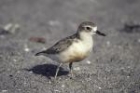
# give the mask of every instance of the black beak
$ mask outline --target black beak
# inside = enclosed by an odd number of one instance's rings
[[[97,30],[96,33],[97,34],[103,36],[107,36],[105,34]]]

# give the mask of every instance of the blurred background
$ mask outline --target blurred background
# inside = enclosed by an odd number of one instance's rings
[[[0,0],[0,93],[140,93],[140,9],[140,0]],[[84,21],[89,21],[93,22],[97,25],[99,30],[108,35],[105,37],[95,36],[95,46],[91,55],[86,59],[81,62],[74,64],[74,71],[75,75],[74,79],[70,79],[68,75],[69,70],[67,64],[62,67],[57,82],[52,79],[55,72],[58,63],[53,61],[48,58],[42,57],[35,57],[34,54],[44,49],[48,48],[61,39],[67,36],[71,35],[75,33],[79,24]]]

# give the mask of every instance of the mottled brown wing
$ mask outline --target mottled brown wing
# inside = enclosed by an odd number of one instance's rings
[[[66,49],[72,44],[72,40],[68,39],[66,40],[62,40],[59,42],[58,42],[53,46],[46,50],[46,53],[49,54],[56,54],[60,52],[65,50]]]
[[[70,36],[61,40],[54,45],[48,49],[44,51],[41,52],[43,53],[52,54],[56,54],[61,52],[65,50],[71,45],[75,38],[76,39],[77,38],[76,35],[71,35],[73,36]]]

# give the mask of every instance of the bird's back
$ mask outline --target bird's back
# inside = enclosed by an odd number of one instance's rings
[[[51,47],[46,50],[40,52],[35,55],[37,56],[47,54],[51,54],[49,55],[54,54],[58,54],[63,51],[66,50],[70,45],[71,47],[72,42],[75,42],[73,41],[77,39],[77,34],[73,34],[75,35],[72,35],[61,40],[56,43]]]

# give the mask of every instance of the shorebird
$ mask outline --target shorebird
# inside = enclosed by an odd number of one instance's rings
[[[85,21],[87,22],[82,22],[79,26],[76,33],[61,40],[56,43],[51,47],[46,50],[44,50],[38,53],[36,53],[36,56],[43,55],[48,57],[60,63],[56,70],[55,77],[56,80],[59,70],[59,69],[63,63],[69,63],[69,67],[71,75],[71,77],[73,77],[72,66],[73,63],[76,62],[82,61],[84,59],[89,55],[93,48],[94,41],[93,40],[93,36],[96,34],[103,36],[107,36],[105,34],[100,32],[100,31],[97,30],[97,26],[92,22],[91,22]]]

